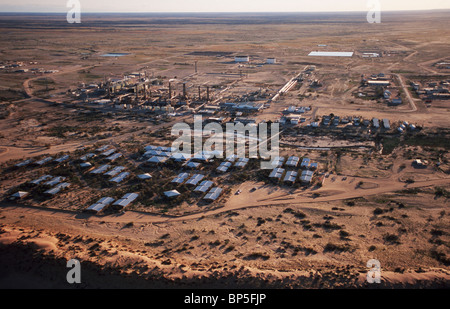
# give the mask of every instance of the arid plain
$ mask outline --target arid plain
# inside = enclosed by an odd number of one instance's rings
[[[449,100],[427,102],[413,92],[410,82],[449,82],[450,70],[437,68],[436,64],[450,60],[449,14],[445,11],[385,13],[380,24],[368,24],[364,13],[340,14],[83,14],[82,24],[68,24],[62,14],[0,14],[0,62],[6,65],[22,61],[27,68],[40,68],[52,73],[21,72],[4,69],[0,70],[0,195],[0,286],[5,288],[24,287],[72,288],[66,281],[66,261],[75,258],[81,260],[84,288],[343,288],[438,288],[450,286],[450,212]],[[183,198],[168,202],[159,198],[163,191],[171,188],[168,182],[181,171],[178,165],[151,167],[142,165],[138,156],[146,145],[171,146],[170,128],[177,122],[192,122],[192,113],[169,118],[143,113],[85,104],[69,94],[82,84],[98,83],[134,72],[144,72],[181,92],[183,82],[187,84],[189,93],[197,94],[197,86],[210,86],[214,99],[239,97],[263,89],[274,94],[293,77],[312,66],[321,86],[313,89],[308,79],[255,115],[256,121],[277,121],[289,106],[308,106],[312,109],[304,115],[306,123],[284,128],[280,139],[281,155],[307,157],[320,164],[314,186],[276,184],[252,161],[246,170],[225,174],[214,173],[219,161],[206,163],[202,170],[226,191],[216,202],[205,204],[182,190]],[[74,158],[95,150],[100,145],[112,145],[123,153],[119,163],[134,175],[146,172],[154,177],[146,183],[127,182],[123,188],[105,184],[101,179],[88,176],[72,162],[64,165],[14,169],[15,164],[26,159],[67,154]],[[329,114],[365,119],[388,118],[394,126],[406,121],[421,129],[418,133],[400,134],[396,131],[374,133],[367,129],[319,128],[315,130],[305,124]],[[8,197],[30,181],[48,173],[65,175],[73,186],[54,198],[41,198],[36,189],[30,198],[14,202]],[[404,103],[396,107],[364,96],[361,82],[362,77],[380,73],[389,74]],[[118,197],[132,189],[142,192],[137,202],[124,212],[86,213],[84,209],[104,195]],[[379,285],[366,283],[367,263],[372,258],[381,262],[382,281]],[[309,53],[316,50],[354,52],[352,57],[310,57]],[[253,63],[242,66],[233,61],[236,55],[249,55]],[[420,169],[412,163],[418,158],[426,162]],[[264,64],[269,57],[278,59],[275,65]],[[120,57],[103,57],[109,53],[126,53]],[[381,57],[362,57],[366,53],[380,53]]]

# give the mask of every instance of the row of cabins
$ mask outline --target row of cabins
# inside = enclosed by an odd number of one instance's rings
[[[202,174],[195,174],[191,176],[189,173],[184,172],[177,175],[171,182],[172,183],[178,185],[184,184],[190,186],[195,187],[192,192],[203,194],[207,193],[202,199],[209,201],[214,201],[219,197],[222,192],[222,188],[217,187],[213,187],[214,183],[208,180],[203,180],[206,176]],[[175,198],[181,194],[176,190],[165,191],[164,193],[167,198]]]
[[[53,177],[52,175],[43,175],[37,179],[27,182],[31,185],[38,186],[43,186],[44,188],[48,188],[48,190],[44,191],[44,195],[53,196],[57,194],[67,188],[72,184],[63,181],[67,178],[66,177],[58,176]],[[16,199],[20,199],[24,198],[30,194],[26,191],[19,191],[13,194],[9,197],[13,200]]]
[[[114,198],[108,197],[104,197],[98,200],[98,201],[87,208],[86,211],[91,212],[98,213],[104,211],[106,207],[110,206],[111,205],[114,209],[123,210],[127,207],[134,201],[139,197],[138,193],[128,193],[123,196],[120,199],[116,200]]]
[[[269,178],[273,179],[277,179],[279,181],[283,180],[282,181],[287,183],[294,184],[297,180],[299,173],[296,171],[286,171],[286,173],[285,174],[285,169],[281,168],[276,168],[274,169],[273,169],[269,176]],[[314,175],[314,171],[310,170],[302,170],[299,179],[302,184],[310,184],[312,181]]]
[[[275,179],[279,181],[287,182],[292,184],[296,182],[300,172],[289,170],[291,171],[286,171],[286,169],[282,168],[283,164],[284,164],[286,168],[293,168],[297,167],[300,161],[300,157],[292,156],[287,159],[286,164],[284,161],[285,157],[279,157],[275,158],[272,162],[273,169],[268,178]],[[318,167],[318,163],[312,161],[308,158],[303,158],[300,164],[301,172],[299,179],[303,184],[307,184],[311,183],[314,173]]]

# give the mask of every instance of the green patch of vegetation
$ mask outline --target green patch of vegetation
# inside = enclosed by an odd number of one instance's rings
[[[392,153],[393,150],[400,145],[400,138],[396,137],[384,137],[382,141],[383,150],[383,154],[388,154]]]
[[[407,145],[413,146],[430,147],[434,148],[437,147],[441,147],[446,149],[450,149],[450,140],[449,135],[445,132],[442,132],[434,134],[421,134],[411,135],[405,136],[403,143]]]

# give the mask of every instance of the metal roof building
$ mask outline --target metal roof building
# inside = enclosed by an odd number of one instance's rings
[[[116,176],[119,173],[125,169],[125,167],[123,166],[117,166],[119,167],[114,167],[113,169],[103,175],[114,177],[112,176]]]
[[[116,150],[114,149],[110,149],[106,151],[101,154],[102,155],[107,157],[112,155]]]
[[[276,168],[274,169],[273,169],[269,176],[269,178],[276,178],[281,179],[282,176],[285,170],[282,168]]]
[[[31,184],[39,185],[41,182],[52,178],[54,176],[48,175],[44,175],[37,179],[30,181]]]
[[[200,167],[201,165],[201,163],[197,162],[190,161],[184,164],[184,166],[188,168],[196,169]]]
[[[149,174],[147,173],[143,173],[145,174],[141,174],[137,176],[138,178],[143,180],[150,179],[153,177]]]
[[[312,179],[314,173],[313,172],[308,170],[304,170],[301,175],[300,178],[301,182],[305,183],[309,183],[313,180]]]
[[[23,191],[19,191],[11,195],[11,198],[14,199],[20,199],[25,197],[30,194],[28,193],[30,192]]]
[[[49,156],[51,157],[47,157],[36,162],[37,165],[44,165],[44,164],[49,162],[49,161],[53,160],[53,157]]]
[[[173,153],[170,158],[176,161],[186,161],[190,159],[191,159],[192,155],[187,153]]]
[[[110,180],[112,182],[118,183],[122,182],[125,178],[129,176],[131,174],[128,172],[123,172],[121,173],[115,177]]]
[[[192,176],[186,183],[186,185],[192,185],[196,186],[205,176],[201,174],[196,174]]]
[[[105,145],[95,150],[98,152],[102,152],[109,148],[111,146],[107,145]]]
[[[224,162],[222,162],[216,170],[220,172],[227,172],[230,167],[231,167],[232,163],[233,162],[226,161]]]
[[[208,181],[206,180],[202,182],[201,182],[199,186],[197,186],[194,190],[194,192],[199,192],[204,193],[208,191],[213,185],[214,183],[212,181]]]
[[[65,177],[57,176],[59,177],[55,177],[49,181],[43,184],[49,186],[53,186],[57,184],[66,179]]]
[[[207,200],[214,201],[219,197],[222,192],[222,189],[218,187],[214,187],[209,191],[203,199]]]
[[[249,158],[239,158],[237,162],[236,162],[234,166],[240,168],[244,168],[247,164],[249,162]]]
[[[69,155],[65,155],[61,157],[54,160],[56,162],[61,163],[69,159]]]
[[[95,169],[90,172],[92,174],[99,174],[103,173],[108,170],[111,166],[107,164],[103,165]]]
[[[280,168],[283,164],[285,160],[285,158],[283,157],[278,157],[280,156],[276,157],[272,160],[271,165],[275,168]]]
[[[181,173],[170,182],[173,183],[181,184],[187,179],[185,178],[189,177],[189,175],[188,173]]]
[[[113,206],[117,206],[121,208],[125,208],[126,207],[134,201],[138,196],[138,194],[136,193],[127,193],[120,199],[115,202],[114,202]]]
[[[151,145],[147,145],[149,146],[145,146],[144,149],[146,151],[152,150],[156,150],[157,148],[157,146]]]
[[[200,153],[194,154],[193,159],[199,160],[202,161],[207,161],[213,157],[212,155],[207,153],[201,152]]]
[[[86,154],[80,158],[81,160],[85,161],[92,157],[96,156],[95,155],[94,153],[89,153],[87,154]]]
[[[158,164],[160,163],[164,163],[166,162],[168,158],[166,157],[158,156],[155,156],[151,157],[151,158],[147,160],[147,162],[152,163]]]
[[[386,129],[390,129],[390,123],[388,119],[382,119],[383,123],[383,127]]]
[[[70,187],[70,183],[64,182],[59,184],[53,188],[44,192],[46,194],[54,195],[58,193],[62,190],[68,187]]]
[[[300,159],[298,159],[300,158],[296,156],[292,156],[290,157],[289,157],[286,163],[286,166],[292,167],[296,167],[298,164]]]
[[[172,190],[168,191],[165,191],[164,194],[166,197],[171,198],[179,196],[181,194],[176,190]]]
[[[375,128],[379,128],[380,124],[379,126],[379,119],[375,118],[372,119],[373,127]]]
[[[22,167],[27,165],[33,162],[33,160],[32,159],[28,159],[26,160],[21,162],[15,165],[17,167]]]
[[[230,162],[234,162],[237,158],[237,155],[234,154],[230,156],[225,159]]]
[[[113,154],[110,156],[106,158],[106,160],[110,161],[114,161],[123,155],[120,153],[116,153],[114,154]]]
[[[353,56],[353,52],[342,52],[324,51],[313,51],[309,53],[308,56],[322,56],[347,57],[351,57]]]
[[[149,151],[145,152],[143,156],[147,157],[154,156],[170,157],[171,156],[171,152],[167,152],[159,150],[147,150]]]
[[[301,168],[308,168],[308,167],[310,163],[310,159],[308,158],[303,158],[302,162],[301,163]]]
[[[298,175],[299,174],[295,171],[288,171],[285,176],[284,178],[284,182],[290,182],[294,183],[295,182]]]
[[[114,199],[110,197],[103,197],[95,203],[87,208],[87,210],[96,212],[97,213],[102,211],[102,210],[113,202],[114,202]]]

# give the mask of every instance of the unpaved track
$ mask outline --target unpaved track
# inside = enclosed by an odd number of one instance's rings
[[[282,193],[259,200],[255,199],[254,202],[242,201],[235,201],[234,196],[228,200],[224,207],[208,210],[198,213],[179,216],[170,216],[159,214],[130,211],[113,215],[99,216],[67,210],[55,209],[51,209],[42,207],[26,206],[10,202],[5,202],[0,204],[0,209],[15,212],[19,212],[25,215],[45,216],[54,218],[56,217],[70,221],[88,221],[101,222],[124,223],[132,222],[139,223],[149,223],[154,224],[199,219],[205,216],[209,216],[225,212],[250,208],[266,206],[282,206],[290,203],[290,205],[337,201],[354,198],[382,194],[410,188],[415,188],[446,185],[450,184],[450,178],[436,179],[407,184],[397,181],[382,180],[378,182],[371,180],[380,186],[372,189],[367,189],[343,190],[342,192],[328,196],[318,197],[305,196],[297,193],[291,194]],[[325,190],[316,190],[317,193],[324,192],[332,190],[332,187]],[[256,195],[260,195],[256,191]]]

